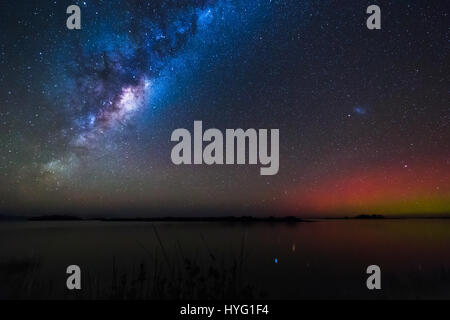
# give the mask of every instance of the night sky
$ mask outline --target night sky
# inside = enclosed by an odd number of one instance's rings
[[[434,215],[450,213],[449,20],[448,1],[329,1],[269,0],[101,1],[24,1],[2,0],[0,4],[0,178],[0,205],[3,211],[51,210],[142,209],[150,215],[159,215],[167,209],[214,215],[223,209],[282,214],[287,212],[305,216],[330,216],[354,214]],[[260,176],[259,165],[174,165],[170,160],[172,131],[178,128],[193,130],[193,120],[202,120],[204,128],[276,128],[280,130],[280,170],[276,176]],[[82,30],[68,30],[66,8],[72,4],[78,4],[82,11]],[[368,30],[366,9],[371,3],[381,6],[382,30]]]

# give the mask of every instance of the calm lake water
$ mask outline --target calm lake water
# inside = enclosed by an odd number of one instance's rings
[[[450,220],[331,220],[292,224],[276,223],[256,223],[249,225],[239,223],[177,222],[102,222],[98,221],[74,222],[0,222],[0,298],[82,298],[86,299],[123,298],[206,298],[247,297],[277,299],[328,298],[450,298]],[[70,292],[65,289],[66,267],[73,263],[82,268],[82,292]],[[380,265],[382,273],[382,290],[370,291],[366,288],[366,267],[373,264]]]

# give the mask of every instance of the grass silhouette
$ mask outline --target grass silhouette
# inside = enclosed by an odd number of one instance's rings
[[[90,271],[82,272],[82,291],[70,291],[65,289],[65,278],[56,285],[53,280],[45,281],[39,275],[40,263],[36,257],[12,260],[7,262],[0,263],[0,281],[2,285],[0,291],[0,299],[97,299],[104,300],[108,299],[127,300],[162,300],[167,299],[174,300],[195,299],[208,300],[265,298],[265,294],[245,282],[245,235],[243,236],[238,256],[230,261],[225,261],[216,257],[210,250],[206,239],[201,235],[202,241],[207,258],[207,262],[202,262],[195,258],[189,258],[184,255],[181,245],[177,240],[177,249],[173,256],[169,256],[156,228],[152,226],[153,232],[159,246],[152,251],[142,243],[136,242],[143,251],[146,257],[137,265],[133,265],[130,272],[128,268],[121,268],[114,256],[111,263],[111,277],[99,272],[94,274]]]

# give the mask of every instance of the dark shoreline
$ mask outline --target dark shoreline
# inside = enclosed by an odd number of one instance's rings
[[[411,216],[407,217],[388,217],[380,215],[365,215],[337,217],[320,217],[302,218],[294,216],[280,216],[282,217],[268,216],[259,217],[251,216],[229,216],[207,217],[192,216],[188,217],[177,216],[157,217],[134,217],[130,218],[124,217],[106,217],[102,216],[84,217],[69,214],[65,215],[59,215],[53,214],[51,215],[22,216],[0,215],[0,222],[9,221],[91,221],[114,222],[218,222],[241,223],[257,223],[261,222],[268,223],[294,223],[335,220],[418,220],[441,219],[450,219],[449,215],[441,216],[433,216],[427,217],[421,216],[415,217]]]
[[[28,221],[92,221],[115,222],[245,222],[243,223],[264,222],[274,223],[281,222],[289,223],[310,222],[309,220],[291,216],[285,217],[258,217],[246,216],[238,217],[234,216],[212,217],[150,217],[146,218],[144,217],[126,218],[122,217],[114,218],[82,218],[75,216],[53,216],[46,216],[32,217],[25,219]]]
[[[142,217],[128,218],[121,217],[113,218],[97,217],[89,218],[84,218],[76,216],[68,216],[64,215],[58,216],[53,215],[49,216],[17,217],[0,217],[0,222],[17,221],[27,221],[31,222],[44,221],[80,221],[121,222],[216,222],[239,223],[291,223],[314,222],[337,220],[410,220],[445,220],[450,219],[450,216],[436,217],[368,217],[335,217],[315,218],[283,217],[250,217],[248,216],[240,217],[231,216],[219,217],[160,217],[146,218]]]

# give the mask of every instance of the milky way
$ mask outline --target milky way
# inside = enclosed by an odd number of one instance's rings
[[[130,20],[125,23],[127,28],[119,31],[109,30],[101,30],[98,37],[78,40],[75,47],[80,53],[76,60],[68,63],[66,49],[57,58],[64,66],[63,79],[59,78],[62,89],[58,91],[64,102],[64,108],[71,110],[69,124],[71,133],[67,136],[67,127],[62,131],[68,140],[68,150],[57,157],[42,165],[41,169],[44,175],[48,173],[55,175],[59,185],[64,182],[60,178],[71,178],[82,161],[93,154],[99,158],[111,145],[104,145],[105,136],[111,144],[111,134],[127,126],[141,109],[148,107],[151,96],[152,83],[183,48],[188,40],[195,36],[198,30],[206,27],[213,19],[215,1],[184,1],[175,3],[148,3],[144,6],[131,4],[125,14]],[[82,29],[90,29],[91,34],[97,32],[116,13],[104,14],[101,5],[83,5],[83,11],[93,13],[97,16],[101,11],[103,16],[92,25],[88,22]],[[118,11],[121,6],[111,7],[112,11]]]

